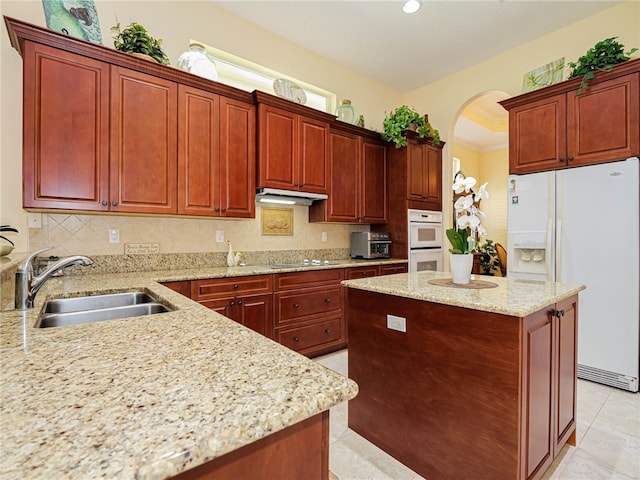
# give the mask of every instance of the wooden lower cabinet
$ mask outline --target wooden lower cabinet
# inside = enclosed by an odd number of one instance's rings
[[[232,277],[198,280],[191,281],[190,290],[192,299],[209,308],[269,338],[273,338],[272,315],[273,308],[272,275],[253,275],[255,276]]]
[[[575,444],[576,414],[576,373],[577,295],[525,317],[515,317],[348,288],[346,308],[349,344],[349,376],[359,384],[359,395],[349,402],[349,427],[424,477],[432,479],[485,478],[524,480],[538,480],[566,443]],[[406,333],[387,328],[387,313],[406,318]]]
[[[378,275],[387,275],[401,273],[408,273],[408,263],[402,264],[380,265]]]
[[[177,480],[256,480],[273,479],[328,480],[329,428],[329,412],[325,411],[310,418],[202,465],[187,471],[173,478]]]
[[[329,269],[312,271],[275,274],[274,279],[274,338],[284,345],[308,356],[316,356],[346,347],[346,329],[343,310],[344,292],[340,282],[344,279],[345,269]]]
[[[183,281],[162,282],[162,284],[167,287],[176,292],[182,295],[191,298],[190,289],[190,282],[187,280]]]

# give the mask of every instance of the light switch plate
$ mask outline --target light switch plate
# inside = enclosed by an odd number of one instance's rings
[[[40,213],[28,213],[28,224],[29,228],[42,228],[42,214]]]
[[[223,243],[224,241],[224,231],[220,230],[217,230],[216,233],[216,242],[219,243]]]
[[[120,242],[119,233],[119,229],[109,229],[109,243],[118,243]]]
[[[387,328],[390,329],[406,333],[406,318],[393,315],[387,313]]]

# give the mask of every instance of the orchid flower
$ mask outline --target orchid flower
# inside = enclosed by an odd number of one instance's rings
[[[457,199],[454,205],[454,209],[458,212],[465,212],[469,210],[472,206],[473,204],[473,199],[471,195],[466,195],[468,196],[462,196]]]
[[[474,200],[475,202],[479,202],[484,199],[488,199],[489,198],[489,194],[487,190],[486,189],[488,182],[485,182],[479,189],[479,190],[474,196]]]
[[[457,222],[458,227],[463,229],[470,228],[473,232],[480,224],[480,220],[477,216],[473,215],[465,215],[458,217]]]
[[[453,184],[452,188],[457,195],[463,192],[469,193],[471,189],[476,183],[476,179],[473,177],[467,177],[463,178],[457,178]]]

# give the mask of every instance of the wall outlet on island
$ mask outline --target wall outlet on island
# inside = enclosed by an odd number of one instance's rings
[[[328,237],[327,232],[322,232],[321,238],[322,242],[326,242],[328,239]]]
[[[393,315],[387,313],[387,328],[390,329],[406,333],[406,318]]]
[[[109,243],[119,243],[120,241],[119,233],[119,229],[109,229]]]
[[[221,243],[224,242],[224,231],[220,230],[217,230],[216,233],[216,241],[217,243]]]

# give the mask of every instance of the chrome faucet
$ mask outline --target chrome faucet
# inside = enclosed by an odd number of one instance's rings
[[[15,309],[22,310],[33,308],[36,294],[46,281],[50,278],[57,272],[62,269],[75,264],[86,266],[93,264],[93,261],[89,257],[77,255],[65,257],[57,261],[39,275],[34,276],[34,261],[37,256],[43,252],[51,250],[54,247],[48,247],[33,253],[22,262],[17,268],[15,280]]]

